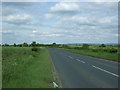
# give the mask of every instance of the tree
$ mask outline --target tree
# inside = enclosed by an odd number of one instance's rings
[[[22,44],[18,44],[17,46],[22,47]]]
[[[87,44],[83,44],[82,48],[87,49],[89,49],[89,45]]]
[[[56,43],[51,44],[54,46],[56,46]]]
[[[28,45],[25,41],[23,44],[24,47],[27,47]]]
[[[58,45],[55,43],[52,44],[53,47],[57,47]]]
[[[34,40],[31,44],[31,46],[34,46],[32,47],[36,46],[36,42]]]
[[[15,42],[13,46],[16,47],[17,46]]]
[[[106,45],[104,44],[102,44],[98,47],[106,47]]]
[[[6,43],[1,46],[8,46],[10,45]]]
[[[40,46],[39,42],[38,44],[37,42],[36,46]]]

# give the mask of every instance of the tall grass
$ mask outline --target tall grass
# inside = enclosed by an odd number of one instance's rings
[[[50,82],[53,81],[52,73],[52,69],[51,65],[52,65],[50,60],[48,51],[45,49],[40,49],[40,51],[36,52],[32,51],[30,47],[3,47],[2,52],[3,62],[2,66],[3,64],[3,88],[51,88]]]
[[[2,87],[2,47],[0,45],[0,90]]]

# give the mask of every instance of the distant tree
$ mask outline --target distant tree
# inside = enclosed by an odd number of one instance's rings
[[[55,43],[51,44],[54,46],[57,44]]]
[[[4,46],[9,46],[9,44],[5,43]]]
[[[24,47],[27,47],[28,45],[25,41],[23,44]]]
[[[37,46],[36,42],[34,40],[31,44],[31,46],[34,46],[32,47]]]
[[[59,46],[55,43],[52,43],[53,48],[54,47],[55,47]]]
[[[17,46],[22,47],[22,44],[18,44]]]
[[[13,46],[16,47],[17,46],[15,42]]]
[[[102,44],[98,47],[106,47],[106,45],[104,44]]]
[[[40,46],[39,42],[38,44],[37,42],[36,46]]]
[[[6,44],[2,44],[2,46],[9,46],[9,44],[5,43]]]
[[[84,44],[83,43],[82,48],[87,49],[89,49],[89,45],[88,44]]]

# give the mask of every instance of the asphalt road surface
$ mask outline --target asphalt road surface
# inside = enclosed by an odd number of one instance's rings
[[[118,80],[119,76],[118,71],[118,67],[120,64],[119,64],[116,62],[100,59],[88,56],[87,56],[76,54],[71,53],[66,51],[60,50],[53,48],[49,49],[48,49],[52,58],[53,62],[54,65],[56,69],[60,79],[64,88],[118,88]]]

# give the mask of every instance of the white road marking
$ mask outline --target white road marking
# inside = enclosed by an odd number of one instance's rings
[[[80,62],[85,63],[85,62],[80,60]]]
[[[75,60],[79,61],[81,60],[77,59]]]
[[[113,73],[106,70],[100,68],[96,66],[92,65],[92,67],[93,67],[100,70],[110,74],[115,76],[118,77],[120,76],[118,75]]]
[[[68,57],[72,59],[74,58],[70,56],[69,56]]]
[[[86,63],[84,61],[77,59],[76,60],[81,62],[84,63]]]

